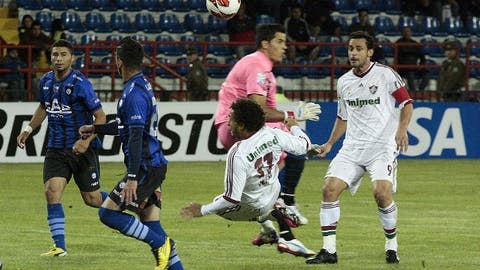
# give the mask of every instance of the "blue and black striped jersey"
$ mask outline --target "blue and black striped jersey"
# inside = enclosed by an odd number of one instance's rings
[[[101,103],[93,89],[91,82],[78,70],[72,70],[67,77],[61,80],[56,80],[53,71],[51,71],[42,76],[40,80],[40,90],[39,95],[40,103],[45,106],[48,117],[48,147],[61,149],[66,148],[71,148],[80,137],[78,131],[81,126],[93,123],[93,113],[102,107]],[[99,147],[99,140],[97,139],[91,142],[91,147]]]
[[[123,93],[117,104],[117,118],[119,133],[121,139],[123,151],[125,156],[125,162],[128,166],[129,151],[128,147],[129,137],[129,129],[137,127],[143,128],[141,165],[149,164],[154,167],[160,167],[168,162],[164,156],[161,147],[161,143],[156,135],[157,133],[158,117],[156,101],[153,91],[150,84],[146,79],[142,73],[138,73],[125,82]]]

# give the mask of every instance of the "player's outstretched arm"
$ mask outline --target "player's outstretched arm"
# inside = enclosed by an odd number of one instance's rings
[[[202,217],[201,210],[202,205],[198,203],[192,202],[187,206],[183,208],[181,208],[180,213],[181,217],[182,217],[188,220],[193,218],[196,217]]]
[[[17,146],[22,149],[24,149],[26,140],[29,136],[32,131],[38,127],[39,127],[46,117],[47,115],[46,109],[43,105],[39,105],[33,115],[30,121],[29,125],[27,125],[23,131],[17,136]]]

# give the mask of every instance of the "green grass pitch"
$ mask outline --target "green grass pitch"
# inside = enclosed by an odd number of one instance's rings
[[[306,265],[303,258],[277,252],[275,246],[251,246],[251,240],[260,230],[255,222],[231,222],[213,215],[188,221],[179,218],[179,209],[192,201],[206,203],[223,191],[224,162],[171,162],[163,188],[163,210],[161,216],[162,224],[175,241],[186,270],[218,269],[241,270],[270,269],[279,270],[310,269],[480,269],[480,160],[399,160],[398,192],[395,196],[399,210],[399,221],[398,225],[400,265],[387,265],[384,261],[383,234],[372,195],[369,177],[364,178],[361,188],[354,197],[344,191],[341,200],[341,217],[337,233],[339,265]],[[46,251],[52,243],[46,222],[46,209],[43,191],[42,174],[42,164],[0,164],[0,257],[4,264],[3,270],[32,269],[39,270],[154,269],[154,260],[148,245],[114,232],[99,222],[96,209],[85,206],[73,181],[67,187],[63,200],[67,220],[66,237],[69,256],[62,258],[43,258],[38,255]],[[316,251],[323,247],[319,223],[322,180],[329,162],[324,160],[307,161],[305,171],[297,191],[297,201],[310,222],[305,226],[294,229],[294,234],[308,247]],[[109,192],[124,172],[124,166],[120,163],[102,163],[102,189]]]

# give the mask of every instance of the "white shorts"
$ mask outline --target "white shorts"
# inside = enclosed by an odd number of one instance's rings
[[[359,187],[363,176],[367,172],[368,172],[372,181],[379,180],[386,180],[392,183],[393,187],[393,192],[396,192],[397,161],[398,151],[391,148],[359,149],[353,148],[346,148],[342,147],[339,152],[331,162],[329,166],[325,177],[335,177],[340,179],[347,184],[351,194],[355,194]]]
[[[234,221],[258,221],[262,222],[268,219],[272,219],[272,216],[270,214],[274,207],[274,205],[278,198],[278,196],[272,196],[272,199],[265,205],[261,207],[254,206],[250,204],[242,202],[234,207],[228,209],[221,213],[216,214],[223,218]],[[223,196],[223,194],[216,197],[214,201]]]

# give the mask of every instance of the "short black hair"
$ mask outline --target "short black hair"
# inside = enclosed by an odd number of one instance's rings
[[[374,49],[375,43],[374,38],[367,33],[369,32],[361,31],[356,31],[349,34],[348,43],[349,43],[351,39],[360,39],[362,38],[366,40],[367,49]]]
[[[143,46],[137,41],[131,37],[125,37],[120,41],[119,45],[116,50],[117,57],[122,60],[125,66],[129,68],[136,69],[140,69],[143,62],[144,52]]]
[[[278,32],[283,33],[287,32],[286,31],[284,26],[280,24],[259,24],[256,28],[256,48],[259,49],[261,48],[261,42],[264,41],[270,41],[274,38],[276,33]]]
[[[246,130],[250,132],[255,132],[261,129],[265,124],[265,114],[261,106],[256,102],[250,99],[245,98],[239,99],[232,104],[231,107],[232,111],[231,116],[234,121],[238,123],[243,125]]]
[[[72,55],[73,53],[73,45],[68,41],[63,39],[59,39],[52,44],[51,48],[58,47],[67,47]]]

